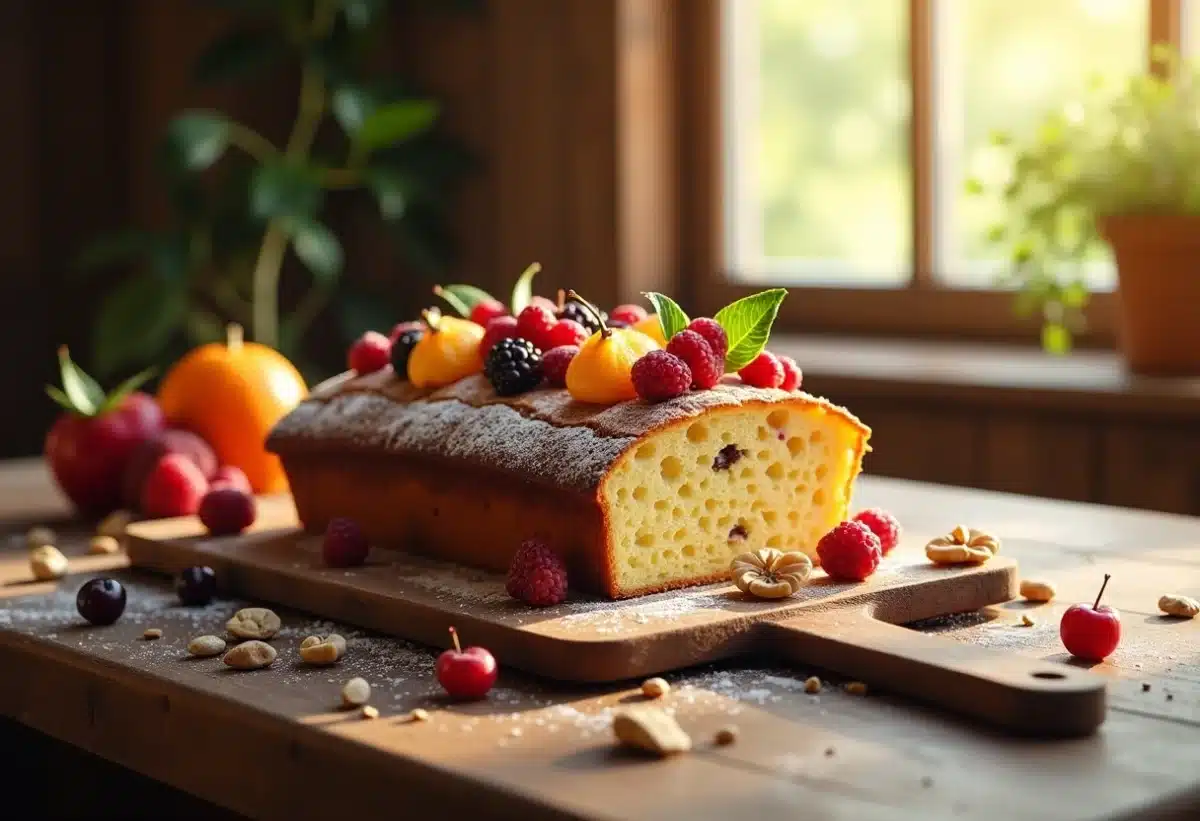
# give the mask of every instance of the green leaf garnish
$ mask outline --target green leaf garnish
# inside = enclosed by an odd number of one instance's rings
[[[494,299],[489,293],[477,287],[463,284],[455,284],[444,286],[434,286],[434,293],[448,303],[458,313],[465,318],[469,318],[474,308],[480,303]]]
[[[103,389],[71,360],[68,349],[64,345],[58,352],[64,396],[68,399],[74,411],[85,416],[94,416],[105,401],[105,395]]]
[[[663,294],[655,292],[642,293],[651,303],[655,309],[666,340],[670,340],[678,332],[686,328],[690,321],[689,317],[677,303],[669,297]]]
[[[726,361],[726,372],[735,372],[746,366],[758,356],[765,347],[780,306],[787,293],[786,289],[778,288],[769,290],[740,299],[720,310],[714,318],[726,332],[729,345]]]
[[[516,316],[532,301],[532,280],[541,270],[540,263],[534,262],[523,271],[515,285],[511,297],[512,316]]]
[[[114,409],[128,396],[140,388],[154,376],[157,369],[152,367],[144,370],[127,379],[111,392],[98,410],[98,414],[102,414]]]

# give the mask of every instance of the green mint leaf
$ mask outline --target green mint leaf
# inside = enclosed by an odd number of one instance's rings
[[[669,340],[677,333],[686,328],[690,321],[689,317],[677,303],[668,296],[655,292],[642,293],[651,303],[655,309],[661,325],[665,339]]]
[[[440,297],[455,309],[461,316],[469,318],[474,307],[480,303],[494,299],[490,294],[483,290],[471,285],[456,284],[445,286],[435,286],[434,293]]]
[[[517,316],[531,301],[533,295],[532,290],[532,280],[541,270],[540,263],[534,262],[523,271],[515,285],[511,297],[512,316]]]
[[[51,385],[46,385],[46,394],[57,404],[65,410],[69,412],[75,412],[75,408],[69,397],[63,391],[56,387]]]
[[[59,351],[60,372],[63,385],[63,393],[69,401],[74,411],[84,416],[94,416],[105,401],[104,392],[94,380],[75,365],[69,355],[68,349],[64,346]]]
[[[720,310],[714,318],[726,332],[729,345],[726,361],[726,372],[734,372],[744,367],[756,358],[765,347],[780,306],[787,293],[786,289],[772,289],[740,299]]]
[[[157,369],[152,367],[144,370],[127,379],[112,391],[99,409],[98,413],[102,414],[116,408],[125,398],[140,388],[154,376]]]

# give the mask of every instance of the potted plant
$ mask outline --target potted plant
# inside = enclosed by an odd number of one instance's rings
[[[1005,278],[1020,288],[1016,307],[1025,314],[1041,312],[1043,346],[1052,353],[1070,350],[1072,334],[1080,329],[1089,293],[1082,275],[1084,265],[1102,258],[1110,249],[1118,268],[1117,311],[1119,343],[1130,370],[1140,373],[1200,374],[1200,80],[1200,72],[1166,48],[1155,47],[1152,70],[1115,87],[1098,78],[1089,84],[1088,95],[1049,115],[1029,140],[1016,142],[1007,134],[995,134],[992,141],[1009,152],[1009,175],[986,184],[974,177],[967,182],[970,193],[999,195],[1006,206],[1007,220],[990,228],[988,238],[1008,248],[1011,265]]]

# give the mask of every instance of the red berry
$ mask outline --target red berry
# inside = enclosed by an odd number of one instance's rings
[[[883,509],[874,508],[860,511],[852,519],[866,526],[879,538],[882,554],[886,555],[898,545],[901,533],[901,528],[895,517]]]
[[[590,335],[584,327],[574,320],[566,319],[561,319],[552,327],[545,340],[548,347],[544,350],[561,346],[582,346]]]
[[[875,572],[882,558],[882,551],[878,537],[865,525],[859,522],[845,521],[838,525],[821,538],[816,548],[821,565],[832,579],[848,581],[863,581]]]
[[[450,631],[455,648],[446,650],[438,657],[435,670],[438,681],[452,698],[463,700],[473,700],[485,697],[496,681],[498,670],[496,662],[491,653],[482,647],[468,647],[464,650],[461,646],[456,630],[451,626]]]
[[[217,536],[233,535],[241,532],[253,524],[257,514],[255,501],[251,493],[229,486],[224,486],[208,491],[201,500],[198,512],[200,520],[212,535]]]
[[[518,324],[516,319],[510,316],[504,316],[493,319],[487,323],[484,335],[480,343],[480,358],[486,360],[488,354],[499,340],[518,337]]]
[[[539,306],[546,309],[552,314],[556,314],[558,310],[558,306],[554,301],[542,296],[533,296],[530,301],[529,305]]]
[[[674,335],[669,341],[666,350],[684,361],[691,371],[693,380],[692,387],[702,390],[710,389],[718,383],[723,373],[723,366],[716,357],[711,347],[703,336],[694,331],[682,330]]]
[[[572,345],[553,347],[542,355],[542,373],[548,385],[561,388],[566,386],[566,372],[571,362],[579,352],[579,347]]]
[[[723,363],[728,351],[728,340],[727,335],[723,327],[712,318],[697,318],[688,325],[687,329],[699,334],[707,341],[715,356]]]
[[[327,566],[340,568],[360,565],[364,563],[369,552],[369,543],[365,535],[353,520],[346,518],[334,518],[328,522],[322,545],[322,557]]]
[[[750,386],[762,388],[777,388],[781,386],[784,380],[784,369],[779,360],[771,352],[763,351],[751,362],[738,372],[744,382]]]
[[[388,337],[374,331],[367,331],[350,348],[348,356],[348,367],[360,375],[372,373],[381,369],[390,363],[391,351],[391,342]]]
[[[623,304],[616,307],[609,315],[609,319],[614,321],[626,323],[627,326],[631,326],[648,317],[648,312],[642,306],[634,304]]]
[[[220,487],[231,487],[252,495],[252,488],[246,475],[240,468],[230,465],[220,467],[214,474],[210,482],[210,489],[216,489]]]
[[[688,392],[693,380],[692,372],[685,361],[676,355],[665,350],[653,350],[638,359],[632,367],[631,376],[634,387],[640,397],[651,402],[662,401],[680,396]]]
[[[562,602],[566,598],[567,586],[567,570],[561,558],[544,542],[534,538],[523,542],[513,558],[508,573],[506,591],[513,597],[535,607],[551,606]]]
[[[553,310],[543,305],[534,303],[523,309],[517,319],[517,336],[532,343],[542,351],[554,346],[546,344],[552,329],[558,321]]]
[[[780,362],[783,369],[784,375],[783,381],[780,386],[781,389],[790,392],[799,390],[802,382],[802,372],[793,358],[781,355],[776,357]]]
[[[198,511],[202,497],[208,490],[208,481],[198,467],[183,454],[169,454],[160,458],[146,478],[142,491],[140,507],[143,514],[152,518],[161,518],[191,515]]]
[[[1060,637],[1065,647],[1073,656],[1098,663],[1113,653],[1119,644],[1121,634],[1120,613],[1107,605],[1101,605],[1100,600],[1111,577],[1105,574],[1103,583],[1095,602],[1074,604],[1065,611],[1060,623]]]
[[[475,323],[485,327],[493,319],[509,315],[507,309],[499,300],[487,299],[478,303],[471,309],[470,316],[470,320]]]
[[[147,477],[161,458],[168,454],[177,454],[185,456],[197,466],[205,477],[214,480],[218,467],[218,460],[215,453],[205,440],[190,431],[175,429],[168,429],[152,439],[145,440],[136,447],[130,456],[122,477],[121,487],[124,503],[132,509],[139,509],[142,492]]]
[[[394,326],[389,335],[389,341],[394,345],[397,339],[405,332],[411,330],[424,330],[424,323],[417,321],[401,322]]]

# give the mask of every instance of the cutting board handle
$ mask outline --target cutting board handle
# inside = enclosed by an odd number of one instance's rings
[[[1025,735],[1049,737],[1072,737],[1090,734],[1105,720],[1106,690],[1104,679],[1086,670],[954,641],[879,621],[865,609],[819,612],[758,625],[761,650],[795,662],[817,666],[857,679],[885,691],[900,694]]]

